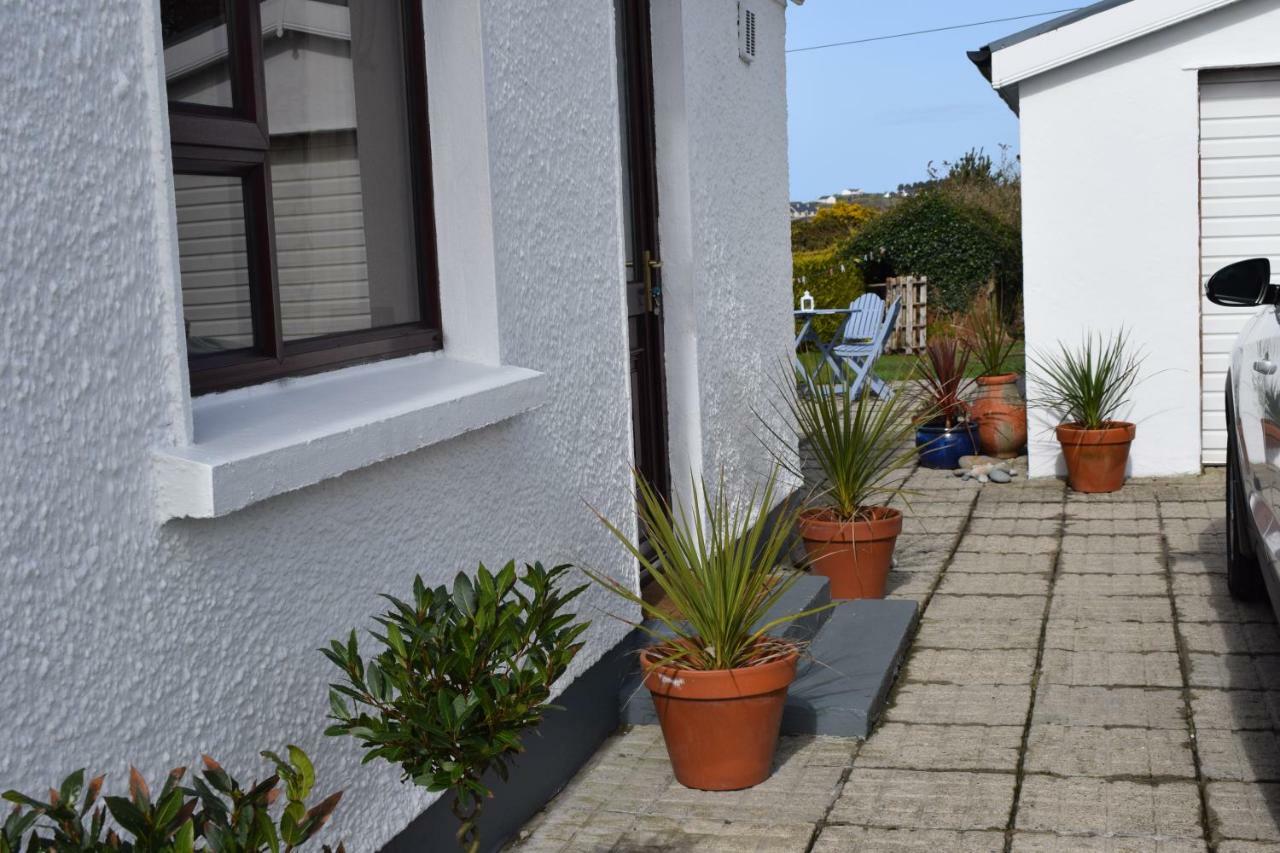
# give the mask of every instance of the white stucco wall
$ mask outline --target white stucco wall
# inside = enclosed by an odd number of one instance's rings
[[[1130,419],[1139,425],[1130,465],[1134,476],[1166,475],[1199,471],[1201,452],[1198,70],[1208,68],[1280,63],[1280,46],[1272,36],[1280,26],[1280,1],[1246,0],[1020,82],[1023,191],[1026,335],[1030,349],[1053,347],[1057,341],[1078,342],[1085,330],[1131,329],[1133,343],[1145,349],[1147,377],[1135,391]],[[1032,406],[1030,441],[1031,475],[1046,476],[1065,471],[1048,413]],[[1033,401],[1039,391],[1032,375],[1028,390]]]
[[[428,57],[430,79],[452,84],[432,105],[441,230],[442,299],[449,356],[532,367],[549,377],[549,402],[529,414],[209,520],[157,521],[151,459],[153,448],[189,441],[193,433],[183,348],[157,6],[153,0],[21,0],[0,6],[0,32],[19,34],[0,56],[0,180],[0,399],[0,684],[0,786],[38,790],[79,765],[110,772],[118,785],[130,761],[153,777],[206,751],[248,776],[260,767],[257,751],[296,741],[316,759],[321,788],[347,790],[333,827],[353,851],[375,849],[397,832],[432,799],[381,763],[361,768],[355,743],[322,738],[328,665],[314,649],[378,611],[377,592],[407,590],[415,571],[438,583],[482,560],[492,565],[510,558],[591,563],[625,576],[634,571],[582,503],[624,519],[631,505],[629,392],[626,368],[612,3],[595,0],[428,0],[426,18],[447,36]],[[731,0],[692,0],[682,17],[699,38],[687,43],[687,203],[691,236],[687,276],[670,275],[667,322],[686,345],[668,350],[669,371],[695,376],[689,396],[672,405],[672,436],[698,436],[698,452],[672,457],[676,480],[695,456],[725,463],[735,484],[759,472],[747,406],[762,397],[762,365],[784,351],[789,336],[782,10],[762,1],[761,60],[739,68]],[[582,608],[596,619],[569,681],[621,637],[626,627],[599,614],[618,605],[592,590]],[[472,36],[484,44],[471,78],[452,64]],[[700,299],[691,320],[679,309],[682,293]],[[664,216],[663,243],[677,237]]]
[[[787,159],[785,76],[785,8],[775,0],[749,0],[757,16],[758,57],[749,64],[739,59],[736,0],[653,0],[653,16],[657,149],[666,318],[665,323],[673,480],[682,488],[690,470],[704,469],[710,478],[723,467],[733,484],[743,471],[753,483],[768,471],[768,462],[759,453],[757,413],[773,415],[767,399],[780,368],[790,357],[794,333],[790,288],[778,284],[791,278],[787,172],[773,165]]]

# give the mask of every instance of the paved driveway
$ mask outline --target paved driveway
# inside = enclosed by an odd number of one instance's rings
[[[915,495],[890,594],[920,601],[924,613],[889,708],[867,743],[831,738],[784,738],[774,777],[754,790],[724,794],[690,791],[672,781],[659,730],[644,726],[611,738],[570,787],[527,827],[518,851],[934,851],[1131,851],[1143,853],[1280,850],[1280,636],[1268,607],[1239,605],[1227,596],[1222,558],[1222,477],[1132,482],[1114,496],[1068,494],[1058,482],[963,486],[947,474],[919,471],[910,476]]]

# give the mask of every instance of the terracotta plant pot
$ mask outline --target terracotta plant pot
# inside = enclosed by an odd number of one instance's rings
[[[795,678],[798,652],[752,667],[715,671],[697,671],[656,665],[661,658],[652,648],[642,653],[646,686],[651,692],[676,780],[686,787],[718,791],[736,790],[751,787],[764,781],[770,776],[788,687]]]
[[[1027,438],[1027,416],[1026,403],[1018,389],[1016,373],[977,377],[976,381],[979,387],[979,394],[970,407],[971,415],[978,421],[978,434],[981,450],[986,455],[1004,459],[1016,457],[1025,446]]]
[[[798,521],[799,532],[804,541],[810,570],[829,579],[832,599],[883,598],[897,538],[902,530],[902,515],[898,510],[880,507],[866,509],[867,519],[845,521],[835,518],[829,510],[815,509],[803,511]]]
[[[1136,426],[1132,423],[1113,421],[1098,429],[1087,429],[1077,424],[1064,424],[1056,427],[1056,436],[1061,444],[1068,471],[1068,483],[1073,490],[1088,493],[1114,492],[1122,487],[1131,444],[1136,434]]]

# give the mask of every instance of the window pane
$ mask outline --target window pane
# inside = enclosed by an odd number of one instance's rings
[[[234,104],[227,22],[224,0],[160,0],[168,97],[170,101],[231,108]]]
[[[417,322],[420,311],[402,13],[400,3],[383,0],[353,0],[349,3],[286,5],[280,26],[265,28],[263,47],[281,319],[285,340]],[[306,13],[316,19],[291,18]]]
[[[176,174],[175,186],[183,307],[189,355],[193,356],[253,346],[252,317],[246,247],[243,179],[235,177]]]

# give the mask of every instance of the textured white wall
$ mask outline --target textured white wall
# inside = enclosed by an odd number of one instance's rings
[[[446,316],[495,317],[502,361],[546,372],[551,384],[549,402],[531,414],[208,521],[155,522],[149,454],[191,435],[178,309],[172,199],[155,0],[21,0],[0,5],[0,31],[16,35],[0,55],[0,180],[0,277],[5,305],[0,320],[0,628],[0,785],[37,790],[79,765],[109,771],[118,785],[130,760],[152,776],[207,751],[247,775],[259,767],[258,750],[296,741],[315,757],[322,788],[347,790],[334,827],[352,850],[376,849],[431,801],[385,765],[359,766],[355,744],[321,737],[329,666],[314,649],[378,610],[377,592],[406,590],[415,571],[438,583],[475,564],[515,558],[588,562],[627,575],[632,569],[582,504],[585,499],[617,519],[629,513],[630,422],[625,350],[612,3],[595,0],[467,0],[482,42],[490,198],[457,201],[491,227],[494,285],[476,313],[457,305],[466,287],[484,285],[486,262],[445,257],[441,267],[478,276],[444,281]],[[690,143],[698,285],[708,297],[691,330],[701,357],[702,408],[673,413],[673,432],[702,434],[713,458],[731,463],[738,480],[755,459],[745,402],[760,398],[760,364],[786,348],[787,288],[781,10],[759,4],[777,35],[762,31],[762,59],[741,69],[734,43],[686,64],[697,73]],[[597,659],[625,630],[618,622],[598,617],[571,677]],[[449,15],[467,19],[457,0],[428,0],[427,22]],[[591,616],[620,608],[593,590],[582,603]],[[756,101],[739,107],[717,101],[751,95]],[[465,157],[455,139],[448,156]]]
[[[1198,124],[1198,68],[1280,63],[1280,49],[1272,35],[1280,25],[1280,1],[1247,0],[1020,83],[1026,330],[1031,349],[1052,347],[1059,339],[1075,344],[1086,330],[1131,329],[1133,343],[1147,351],[1146,378],[1136,390],[1129,418],[1138,425],[1130,473],[1148,477],[1200,470],[1200,323]],[[1033,406],[1029,441],[1033,477],[1065,472],[1049,414]],[[1033,401],[1038,392],[1033,376],[1027,392]]]
[[[756,413],[772,413],[766,397],[790,354],[794,335],[790,286],[791,264],[786,163],[785,8],[772,0],[747,0],[757,14],[757,58],[750,65],[739,59],[736,0],[653,0],[653,17],[661,237],[664,263],[665,324],[673,478],[679,489],[687,485],[689,471],[702,468],[710,479],[723,469],[732,488],[759,481],[768,469],[768,459],[760,454]]]

